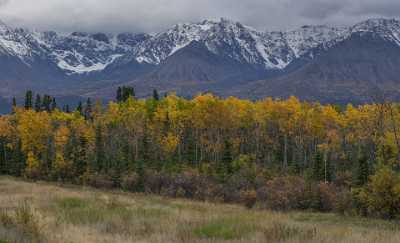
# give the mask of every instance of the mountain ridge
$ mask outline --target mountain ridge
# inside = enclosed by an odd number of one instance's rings
[[[260,31],[237,22],[226,19],[214,20],[206,20],[196,23],[181,23],[159,33],[152,35],[143,33],[135,34],[127,32],[118,34],[74,32],[68,34],[51,31],[35,31],[19,28],[12,28],[0,21],[0,63],[2,67],[0,75],[0,96],[7,97],[21,95],[24,89],[36,89],[41,92],[48,92],[62,95],[105,96],[110,99],[115,91],[97,92],[120,84],[130,84],[141,87],[139,95],[144,96],[151,91],[145,89],[158,88],[165,92],[178,90],[181,95],[194,95],[198,92],[212,90],[223,95],[251,93],[251,85],[267,80],[282,80],[282,76],[297,78],[292,75],[296,70],[313,61],[316,57],[337,47],[342,42],[352,38],[355,34],[369,38],[379,37],[385,42],[393,44],[395,49],[400,46],[400,21],[393,19],[371,19],[346,27],[334,27],[323,25],[309,25],[288,31]],[[280,97],[286,90],[275,90],[276,94],[265,92],[258,93]],[[233,91],[239,87],[250,87],[245,90]],[[256,94],[245,98],[260,98]]]

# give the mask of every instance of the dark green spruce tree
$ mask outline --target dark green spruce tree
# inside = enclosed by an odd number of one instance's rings
[[[57,109],[57,105],[56,100],[53,96],[51,104],[51,111],[53,111]]]
[[[124,85],[121,89],[121,102],[124,102],[129,99],[127,98],[134,97],[135,97],[135,92],[133,87],[125,86]]]
[[[5,139],[0,138],[0,174],[7,174],[8,170],[7,165],[7,152],[6,143]]]
[[[81,101],[79,101],[78,106],[77,104],[76,111],[78,111],[82,116],[83,110],[83,106]]]
[[[159,101],[160,97],[159,99],[159,94],[156,88],[155,90],[154,88],[153,93],[153,99],[157,101]]]
[[[37,94],[35,102],[35,111],[37,112],[41,111],[42,104],[41,99],[41,98],[40,94]]]
[[[97,125],[95,132],[95,156],[94,165],[92,166],[95,171],[99,171],[98,172],[106,169],[105,166],[105,150],[103,137],[101,125]]]
[[[122,88],[120,87],[118,87],[117,92],[116,99],[118,103],[121,103],[123,101],[122,92]]]
[[[312,179],[316,181],[324,181],[325,179],[325,168],[323,160],[323,156],[322,156],[321,152],[317,152],[315,156],[315,157],[312,170]]]
[[[357,164],[357,166],[355,170],[355,174],[354,183],[356,186],[361,186],[365,185],[368,181],[370,174],[370,168],[367,157],[366,156],[362,156],[358,159]]]
[[[86,103],[84,112],[84,116],[86,120],[92,120],[92,102],[90,98],[88,98]]]
[[[33,105],[32,101],[33,97],[33,92],[30,90],[29,89],[26,93],[25,98],[25,109],[32,109],[32,105]]]
[[[26,165],[26,159],[24,154],[22,150],[22,143],[20,139],[17,140],[15,147],[12,151],[11,159],[12,163],[12,170],[11,174],[15,176],[22,176],[24,172]]]
[[[14,114],[15,110],[17,107],[17,102],[15,97],[13,97],[12,102],[11,113]]]
[[[42,110],[49,112],[51,111],[51,104],[52,100],[50,96],[45,94],[43,97],[42,104]]]
[[[232,146],[230,141],[226,139],[224,142],[224,150],[223,155],[221,159],[222,160],[218,162],[217,170],[217,174],[221,182],[225,182],[226,180],[232,173],[233,168],[232,167],[233,158],[232,153]]]

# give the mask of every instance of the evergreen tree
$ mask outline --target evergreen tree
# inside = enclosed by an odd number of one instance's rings
[[[123,86],[121,92],[122,92],[121,101],[124,102],[130,97],[135,97],[135,95],[134,88],[132,87],[126,86],[128,87]]]
[[[12,102],[12,106],[13,108],[17,107],[17,104],[16,97],[13,97]]]
[[[49,112],[51,111],[51,104],[52,100],[50,96],[45,94],[43,97],[42,104],[42,110]]]
[[[6,141],[5,141],[2,139],[0,139],[0,174],[6,174],[7,170],[6,161],[7,161],[6,154],[7,154],[6,149]]]
[[[317,152],[315,156],[314,162],[312,170],[312,178],[316,181],[324,181],[325,179],[325,166],[323,161],[323,157],[321,153],[319,152]]]
[[[331,161],[329,160],[327,160],[325,164],[326,171],[325,172],[325,181],[327,182],[331,182],[334,178],[334,169],[332,167]]]
[[[43,168],[41,168],[44,175],[45,174],[49,175],[52,173],[53,165],[53,161],[55,161],[56,155],[56,151],[54,137],[51,137],[47,139],[47,142],[44,153],[40,156],[42,157],[41,159],[43,163]]]
[[[116,99],[118,103],[122,102],[123,101],[122,98],[122,89],[123,88],[119,87],[118,86]]]
[[[25,98],[25,109],[32,109],[32,100],[33,92],[30,90],[29,89],[26,93]]]
[[[103,138],[101,125],[97,125],[95,132],[95,157],[96,155],[94,167],[93,169],[96,171],[100,171],[104,169],[105,165],[105,158],[104,143]]]
[[[23,175],[24,171],[26,167],[26,159],[24,154],[22,150],[22,143],[20,139],[17,140],[15,148],[12,151],[12,155],[11,160],[13,165],[11,174],[15,176],[19,176]]]
[[[17,107],[17,102],[15,97],[13,97],[12,102],[12,108],[11,113],[14,114],[15,110]]]
[[[148,132],[146,127],[145,126],[144,133],[142,139],[142,148],[141,150],[143,162],[149,162],[151,157],[151,151],[150,149],[151,145],[150,145]]]
[[[86,120],[91,120],[92,118],[92,103],[90,98],[88,98],[86,104],[84,114]]]
[[[159,101],[159,95],[157,89],[154,89],[153,92],[153,99],[157,101]]]
[[[81,101],[80,100],[76,109],[76,111],[78,111],[82,116],[83,112],[83,106]]]
[[[232,174],[232,163],[233,159],[232,152],[232,148],[231,144],[229,140],[225,140],[224,145],[224,152],[221,161],[218,163],[217,172],[219,178],[223,183],[227,178],[228,176]]]
[[[88,162],[87,150],[88,142],[86,138],[82,136],[77,136],[76,131],[72,129],[67,143],[66,146],[66,155],[68,160],[72,161],[74,170],[73,173],[76,177],[80,177],[81,176],[86,172],[87,168],[87,160]]]
[[[133,87],[129,87],[128,92],[129,93],[129,97],[135,97],[134,87],[133,89]]]
[[[51,107],[51,111],[54,111],[57,107],[56,99],[54,97],[52,98]]]
[[[41,105],[42,107],[41,98],[40,94],[37,94],[35,102],[35,111],[37,112],[41,111]]]
[[[369,178],[370,174],[370,170],[368,160],[365,156],[362,156],[357,162],[357,168],[356,168],[354,181],[355,185],[360,186],[362,186],[368,183]]]

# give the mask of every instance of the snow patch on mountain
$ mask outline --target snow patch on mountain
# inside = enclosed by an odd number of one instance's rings
[[[109,65],[115,61],[115,60],[124,55],[119,54],[115,54],[115,55],[110,56],[107,62],[103,63],[99,62],[97,63],[93,63],[89,66],[85,66],[85,64],[80,63],[76,66],[73,66],[68,63],[60,56],[58,58],[58,67],[59,67],[64,70],[70,71],[69,75],[74,74],[80,74],[87,73],[95,71],[99,71],[103,70]]]

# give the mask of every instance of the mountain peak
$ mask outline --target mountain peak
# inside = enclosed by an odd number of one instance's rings
[[[0,34],[10,31],[10,27],[1,20],[0,21]]]
[[[365,21],[359,23],[350,28],[350,33],[354,33],[362,35],[366,33],[370,33],[376,36],[378,36],[384,39],[392,42],[400,46],[400,21],[395,19],[376,18],[374,19],[369,19]]]
[[[379,18],[373,18],[358,23],[353,26],[352,29],[359,31],[375,31],[380,29],[384,29],[399,28],[400,26],[400,21],[395,19]]]
[[[393,18],[371,18],[364,21],[362,21],[358,24],[364,24],[377,26],[375,25],[387,25],[395,23],[398,23],[399,21]]]

